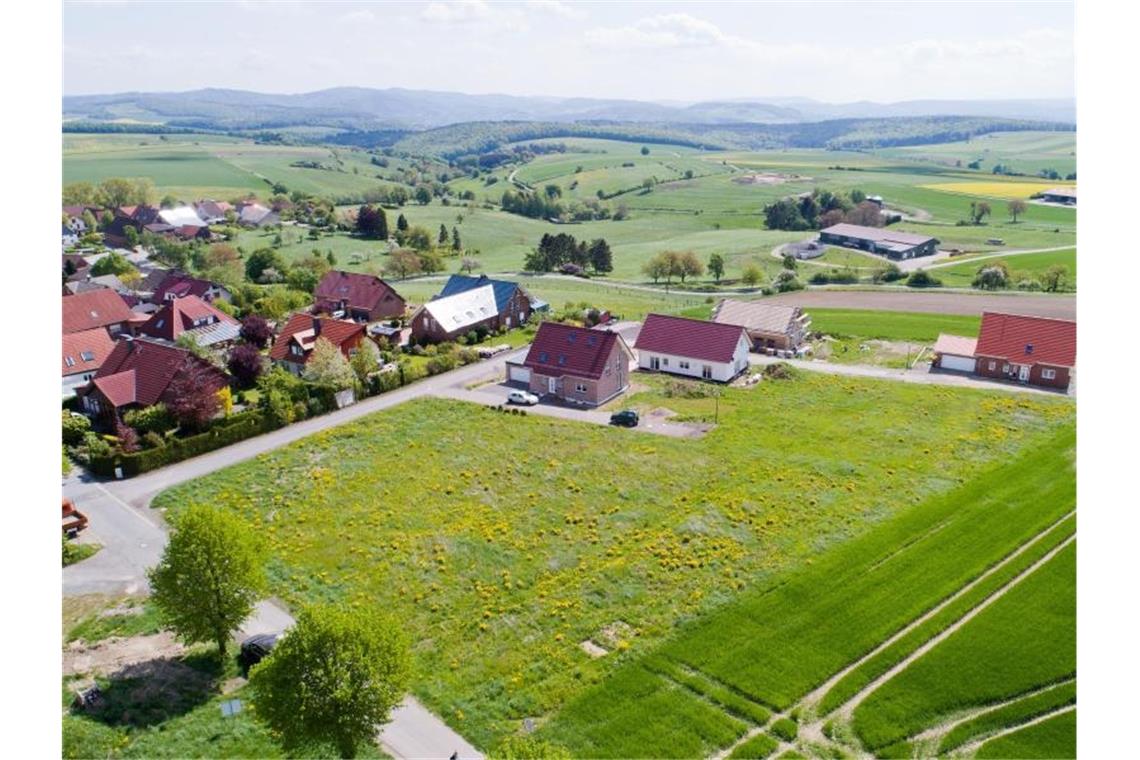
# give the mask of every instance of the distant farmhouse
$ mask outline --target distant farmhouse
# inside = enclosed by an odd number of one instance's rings
[[[978,339],[942,334],[934,345],[934,366],[944,370],[974,373],[982,376],[1062,389],[1069,388],[1076,358],[1076,323],[1068,320],[990,312],[984,312]]]
[[[846,223],[840,223],[819,231],[820,242],[833,245],[858,248],[896,260],[905,260],[934,254],[940,241],[936,238],[882,228],[868,227]]]
[[[1041,200],[1048,202],[1075,206],[1077,201],[1076,196],[1077,192],[1075,187],[1058,187],[1043,191],[1040,195]]]

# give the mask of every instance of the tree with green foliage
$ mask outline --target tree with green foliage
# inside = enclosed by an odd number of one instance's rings
[[[937,287],[941,286],[942,282],[923,269],[917,269],[910,274],[905,283],[908,287]]]
[[[983,201],[979,202],[975,201],[970,203],[970,217],[973,224],[978,225],[982,224],[983,219],[991,214],[992,210],[989,204]]]
[[[401,626],[383,617],[373,606],[351,609],[342,606],[322,605],[302,609],[294,627],[277,643],[272,654],[254,667],[249,675],[255,714],[279,737],[288,755],[330,746],[343,758],[355,758],[359,748],[373,743],[379,726],[388,720],[391,710],[401,701],[411,678],[411,662],[408,640]]]
[[[741,278],[741,282],[747,286],[753,287],[760,283],[763,277],[763,273],[760,267],[755,264],[748,264],[743,270]]]
[[[421,205],[426,205],[430,203],[432,199],[432,192],[429,186],[424,184],[420,184],[414,189],[413,196],[414,200]]]
[[[224,654],[231,633],[247,619],[267,586],[265,571],[266,550],[259,534],[235,514],[204,504],[192,504],[173,521],[173,529],[158,565],[147,573],[154,603],[164,624],[187,643],[215,642],[220,656]]]
[[[285,269],[285,264],[277,250],[270,248],[261,248],[250,254],[246,261],[245,267],[246,277],[253,282],[259,282],[266,271],[272,269],[282,273]]]
[[[139,245],[140,239],[140,234],[136,228],[132,226],[126,226],[124,229],[124,237],[129,248],[134,249]]]
[[[82,444],[87,433],[91,431],[92,427],[90,420],[86,416],[73,414],[65,410],[62,413],[62,439],[64,444],[70,446],[77,446]]]
[[[710,255],[707,267],[709,272],[718,284],[723,276],[725,269],[725,260],[722,254],[714,253]]]
[[[326,338],[318,337],[311,354],[304,368],[303,379],[311,383],[333,387],[337,391],[353,388],[355,376],[349,362],[339,348]]]
[[[405,216],[401,213],[398,217],[397,222],[397,230],[402,232],[406,232],[409,228],[409,224]]]
[[[645,262],[642,266],[642,272],[653,280],[654,284],[657,284],[661,278],[669,276],[670,270],[669,264],[662,254],[657,254]]]
[[[94,214],[90,209],[86,209],[81,216],[86,232],[93,232],[97,229],[98,224]]]
[[[154,182],[148,178],[124,178],[112,177],[101,181],[95,192],[94,204],[110,209],[128,206],[149,204],[154,196]]]
[[[642,146],[640,150],[641,156],[645,156],[649,155],[650,149],[646,146]]]
[[[1005,288],[1008,284],[1009,276],[1008,268],[1004,262],[999,261],[995,263],[982,266],[978,271],[972,283],[974,287],[985,290],[997,290]]]
[[[432,246],[432,240],[430,232],[426,228],[416,225],[409,228],[404,234],[404,245],[420,251],[424,251],[429,250]]]
[[[1040,275],[1039,279],[1043,289],[1047,292],[1056,292],[1064,288],[1067,283],[1069,275],[1069,271],[1064,265],[1052,265]]]
[[[704,272],[704,267],[697,256],[693,251],[686,251],[678,254],[676,266],[676,273],[680,278],[683,284],[688,277],[700,277]]]
[[[595,273],[607,273],[613,271],[613,260],[612,251],[607,241],[603,238],[598,238],[591,242],[588,249],[589,258],[589,262]]]
[[[402,279],[420,272],[422,267],[419,255],[414,250],[401,248],[391,253],[384,267],[386,273]]]
[[[66,206],[77,205],[95,205],[97,196],[95,187],[91,182],[82,181],[65,184],[63,188],[62,197],[62,204]]]
[[[351,367],[360,385],[365,386],[368,377],[380,369],[378,351],[374,343],[367,339],[362,342],[349,361]]]
[[[437,244],[442,247],[448,244],[449,240],[449,234],[445,225],[441,223],[439,227],[439,230],[437,238]]]
[[[798,268],[798,262],[795,256],[791,254],[785,253],[782,257],[782,268],[786,270],[796,271]]]
[[[1028,205],[1026,201],[1021,199],[1013,199],[1007,202],[1007,209],[1014,223],[1017,223],[1018,217],[1028,212]]]
[[[136,271],[134,266],[122,255],[116,252],[112,251],[101,258],[91,266],[91,273],[93,276],[114,275],[122,275],[127,273]]]

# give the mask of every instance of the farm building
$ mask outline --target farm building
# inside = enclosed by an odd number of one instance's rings
[[[869,227],[845,223],[840,223],[819,231],[819,241],[827,244],[857,248],[884,255],[893,260],[904,260],[934,254],[940,241],[932,237],[891,230],[886,228]]]
[[[552,322],[545,322],[540,325],[524,362],[507,364],[508,381],[524,385],[533,393],[576,405],[597,406],[624,392],[628,387],[629,367],[633,354],[623,338],[615,332],[573,326]]]
[[[163,209],[159,211],[159,217],[162,222],[174,228],[187,227],[192,227],[197,228],[207,226],[193,206],[180,206],[176,207]]]
[[[404,299],[387,283],[381,278],[371,275],[334,270],[326,273],[319,282],[314,292],[314,313],[327,313],[360,322],[370,322],[403,317],[406,307]]]
[[[1047,202],[1064,204],[1069,205],[1076,205],[1076,187],[1059,187],[1046,190],[1041,193],[1041,200]]]
[[[638,354],[639,369],[657,371],[723,382],[728,382],[748,368],[751,342],[743,326],[650,313],[646,318],[635,343]]]
[[[713,310],[712,319],[717,323],[742,326],[746,329],[754,350],[770,349],[789,351],[794,351],[802,345],[811,323],[810,316],[802,311],[800,307],[764,304],[760,302],[722,299]]]
[[[1015,380],[1019,382],[1057,388],[1068,388],[1076,358],[1076,321],[989,312],[984,312],[975,353],[977,361],[976,373],[984,376]]]
[[[977,339],[947,334],[940,334],[933,348],[933,366],[944,370],[973,373],[976,368],[976,351]]]
[[[314,316],[305,312],[292,315],[270,349],[269,356],[272,361],[298,376],[302,374],[318,339],[324,338],[340,349],[346,358],[351,357],[364,341],[366,326],[349,321]]]

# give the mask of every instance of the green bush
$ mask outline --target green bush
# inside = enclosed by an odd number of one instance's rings
[[[65,410],[62,414],[62,437],[64,445],[73,446],[77,446],[83,443],[87,433],[91,431],[91,422],[86,416],[77,416]]]
[[[458,364],[457,358],[453,355],[447,354],[430,359],[425,366],[427,375],[432,376],[455,369]]]
[[[781,380],[795,379],[799,375],[799,370],[785,362],[775,362],[764,367],[762,374],[766,379]]]
[[[909,287],[917,287],[921,288],[930,287],[941,287],[942,281],[922,269],[918,269],[911,273],[905,283]]]
[[[517,735],[511,735],[504,738],[487,756],[489,760],[570,760],[571,756],[570,752],[563,747],[554,743],[531,736]]]
[[[164,404],[159,403],[142,409],[128,411],[124,416],[124,421],[128,426],[134,428],[141,436],[151,432],[161,434],[177,426],[177,423]]]
[[[786,741],[790,742],[795,740],[798,732],[797,724],[789,718],[781,718],[771,724],[770,731],[778,737]]]

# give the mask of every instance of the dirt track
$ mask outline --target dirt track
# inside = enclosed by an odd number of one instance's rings
[[[1033,294],[981,294],[941,292],[826,290],[822,289],[781,294],[765,298],[765,302],[782,302],[810,308],[832,308],[979,315],[984,311],[993,311],[1076,320],[1076,297]]]

